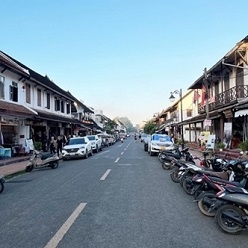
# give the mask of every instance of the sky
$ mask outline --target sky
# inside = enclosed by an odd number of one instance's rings
[[[83,101],[86,105],[98,110],[102,110],[104,115],[112,119],[116,117],[127,117],[133,125],[145,123],[158,113],[170,106],[169,96],[171,92],[182,89],[183,95],[197,79],[203,75],[204,68],[210,68],[247,35],[247,20],[248,0],[242,0],[135,0],[62,0],[58,1],[50,0],[6,0],[1,2],[1,34],[0,49],[14,58],[42,75],[46,75],[55,83],[64,90],[68,90],[78,99]]]

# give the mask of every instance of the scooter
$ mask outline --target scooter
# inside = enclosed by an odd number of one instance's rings
[[[0,176],[0,194],[3,192],[4,188],[4,184],[5,180],[3,176],[1,174]]]
[[[43,153],[36,150],[34,150],[29,162],[26,167],[26,172],[31,172],[34,168],[37,169],[47,167],[51,167],[49,168],[55,169],[58,167],[59,163],[59,158],[57,154]]]

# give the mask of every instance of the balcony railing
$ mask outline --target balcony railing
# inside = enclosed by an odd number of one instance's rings
[[[223,107],[224,106],[232,105],[232,104],[236,103],[238,99],[242,98],[246,98],[248,95],[248,85],[238,85],[240,86],[235,86],[209,99],[208,98],[209,104],[209,111],[212,111]],[[206,113],[206,105],[204,105],[198,104],[198,114]]]

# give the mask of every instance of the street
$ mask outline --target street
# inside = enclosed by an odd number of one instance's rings
[[[201,214],[193,198],[185,193],[179,184],[174,183],[169,176],[170,171],[164,171],[156,156],[150,156],[143,150],[143,143],[136,142],[131,136],[122,142],[118,142],[112,146],[104,148],[102,152],[96,153],[87,159],[61,161],[58,169],[53,170],[49,168],[32,171],[6,182],[4,193],[0,195],[0,218],[1,222],[0,247],[6,248],[21,247],[29,248],[33,247],[88,248],[132,248],[191,247],[211,248],[222,247],[229,248],[246,247],[248,242],[248,232],[245,231],[236,236],[224,234],[218,228],[213,218],[209,218]]]

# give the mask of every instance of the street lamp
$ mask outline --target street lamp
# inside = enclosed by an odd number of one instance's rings
[[[172,103],[175,99],[175,96],[172,94],[179,94],[180,100],[181,116],[181,122],[183,122],[183,116],[182,101],[182,89],[178,90],[176,90],[170,93],[172,95],[169,98],[169,99]],[[182,124],[181,131],[182,146],[182,150],[184,147],[184,137],[183,126]]]

